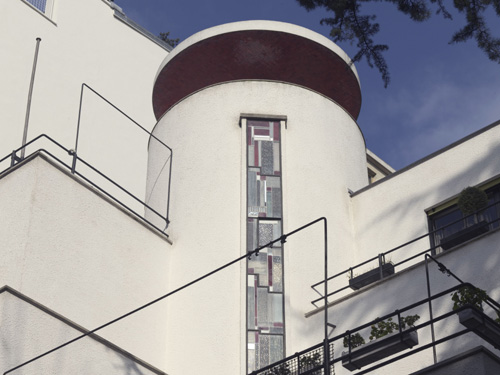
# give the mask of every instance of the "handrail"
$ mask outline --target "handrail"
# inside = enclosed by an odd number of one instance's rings
[[[312,285],[311,288],[318,293],[321,297],[311,301],[312,304],[317,307],[316,303],[325,299],[325,297],[315,288],[324,283],[332,280],[347,273],[350,273],[352,278],[354,268],[355,269],[379,259],[379,268],[382,272],[381,268],[384,263],[380,260],[392,253],[416,242],[426,237],[428,237],[434,234],[473,216],[478,213],[473,213],[434,230],[428,232],[391,249],[354,266],[348,268]],[[394,267],[399,266],[423,255],[433,251],[441,245],[436,246],[432,246],[408,257],[397,263],[393,263]],[[346,286],[329,293],[327,297],[329,297],[349,288],[349,285]],[[479,212],[485,211],[489,208],[500,204],[500,202],[496,202],[478,211]],[[500,217],[496,219],[489,221],[482,225],[486,226],[500,221]]]
[[[168,235],[164,232],[166,228],[162,230],[157,226],[149,221],[145,217],[134,210],[86,176],[79,172],[76,168],[76,160],[80,161],[86,166],[126,194],[135,201],[152,212],[166,223],[168,219],[120,185],[83,159],[78,156],[74,150],[68,149],[58,142],[46,134],[41,134],[36,137],[22,146],[12,151],[13,152],[0,159],[0,164],[10,157],[11,159],[11,165],[0,172],[0,177],[5,173],[7,173],[19,162],[28,158],[38,152],[42,152],[66,168],[73,174],[78,176],[130,212],[143,221],[168,237]],[[42,139],[46,139],[54,145],[72,157],[73,161],[72,165],[70,166],[50,152],[43,148],[34,151],[24,158],[17,157],[18,152]]]

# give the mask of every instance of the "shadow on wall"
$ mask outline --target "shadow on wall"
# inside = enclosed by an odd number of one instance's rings
[[[115,373],[123,375],[148,375],[154,373],[153,371],[147,370],[142,369],[133,361],[113,351],[115,355],[121,362],[121,364],[117,364],[113,366],[116,370]],[[112,350],[108,348],[108,351],[112,351]],[[164,374],[159,372],[156,374]]]
[[[435,161],[444,154],[439,155],[396,176],[385,181],[360,194],[372,194],[376,199],[383,198],[379,193],[385,193],[384,206],[360,227],[356,227],[357,244],[363,243],[363,233],[369,233],[368,237],[387,238],[388,242],[384,248],[369,249],[370,253],[363,249],[359,249],[364,259],[386,251],[407,241],[424,234],[428,231],[427,224],[427,216],[424,211],[428,207],[458,193],[464,188],[481,182],[500,173],[500,141],[488,151],[488,152],[465,169],[457,168],[452,177],[433,185],[431,175],[440,172],[434,168],[429,168],[428,163]],[[427,171],[422,175],[417,175],[418,179],[409,176],[411,172],[427,167]],[[461,144],[445,152],[460,153]],[[448,170],[451,166],[442,164],[439,169]],[[417,185],[417,192],[408,197],[408,193],[416,190]],[[431,246],[427,239],[427,248]],[[377,233],[369,232],[376,229]],[[406,252],[405,257],[411,256]],[[420,251],[426,250],[420,247]]]
[[[427,288],[425,268],[423,264],[402,273],[394,275],[393,278],[363,289],[346,300],[329,308],[328,322],[337,326],[330,338],[344,333],[370,321],[427,298]],[[465,282],[469,282],[480,288],[485,289],[490,296],[498,302],[500,298],[500,286],[495,278],[491,277],[500,266],[500,230],[484,236],[466,245],[447,252],[438,258],[455,274]],[[293,328],[307,345],[291,348],[289,354],[303,350],[322,341],[323,329],[323,312],[321,311],[307,319],[303,320],[303,324]],[[436,346],[439,361],[458,354],[475,346],[484,345],[494,352],[499,353],[472,332]],[[440,272],[435,262],[429,262],[431,295],[434,295],[459,284],[455,279]],[[463,329],[458,320],[458,316],[453,314],[436,325],[436,339],[442,338]],[[432,352],[428,349],[420,354],[414,354],[406,360],[414,371],[433,364]],[[446,294],[432,304],[434,317],[452,312],[453,302],[450,295]],[[419,324],[429,321],[430,317],[427,303],[425,303],[401,315],[406,316],[416,314],[420,316]],[[419,329],[419,346],[431,343],[430,327]],[[341,340],[337,340],[335,347],[335,359],[344,350]],[[365,339],[369,338],[370,327],[361,332]],[[293,314],[301,314],[294,310]],[[423,255],[419,260],[424,260]]]

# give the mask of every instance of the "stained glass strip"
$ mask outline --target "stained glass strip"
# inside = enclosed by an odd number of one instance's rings
[[[247,225],[247,250],[251,251],[276,239],[280,238],[282,234],[281,218],[282,214],[282,198],[280,154],[280,123],[271,121],[247,120],[247,126],[248,184],[247,191],[248,220]],[[260,254],[251,256],[247,263],[248,282],[247,299],[248,309],[247,318],[248,340],[248,373],[284,358],[283,268],[281,243],[277,242],[270,248],[261,249]]]

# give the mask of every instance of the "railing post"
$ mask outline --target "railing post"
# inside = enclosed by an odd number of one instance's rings
[[[428,265],[428,254],[426,254],[424,258],[425,258],[426,281],[427,285],[427,290],[429,310],[429,315],[431,323],[431,335],[433,352],[433,356],[434,364],[438,363],[437,362],[437,355],[435,343],[435,334],[434,327],[433,314],[431,297],[430,280]]]
[[[11,167],[14,166],[17,159],[16,152],[14,149],[11,154]]]
[[[70,155],[71,155],[73,160],[72,161],[71,173],[74,174],[75,174],[76,169],[77,155],[75,150],[70,149],[68,153]]]
[[[385,262],[385,256],[383,254],[379,254],[378,256],[379,266],[379,271],[380,279],[383,279],[383,265]]]

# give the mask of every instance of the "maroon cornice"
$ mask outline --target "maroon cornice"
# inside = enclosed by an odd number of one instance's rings
[[[153,107],[157,120],[179,100],[203,88],[219,83],[240,80],[267,80],[291,83],[309,88],[322,94],[337,102],[356,119],[359,114],[361,103],[361,94],[359,84],[353,72],[346,62],[334,52],[324,46],[309,39],[289,33],[264,30],[246,30],[217,35],[203,40],[188,47],[170,60],[158,75],[153,90]]]

